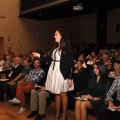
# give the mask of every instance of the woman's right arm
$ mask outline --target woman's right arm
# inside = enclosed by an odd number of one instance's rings
[[[39,54],[39,53],[34,52],[31,54],[35,57],[38,57],[43,61],[50,63],[52,60],[52,58],[50,56],[49,58],[44,56],[44,55]]]
[[[41,58],[40,57],[40,54],[36,52],[34,52],[33,51],[32,56],[37,57]]]

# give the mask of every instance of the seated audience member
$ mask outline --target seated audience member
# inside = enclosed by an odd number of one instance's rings
[[[27,118],[31,118],[35,116],[36,116],[34,120],[41,120],[46,117],[46,98],[50,97],[49,96],[49,92],[45,90],[45,86],[44,88],[45,85],[47,74],[48,69],[43,69],[45,70],[45,74],[41,81],[39,82],[35,85],[35,89],[32,90],[31,93],[30,108],[32,112],[27,116]]]
[[[89,55],[87,63],[87,70],[89,74],[93,66],[93,57],[90,55]]]
[[[87,88],[87,79],[86,68],[83,68],[82,63],[83,65],[83,61],[81,60],[77,60],[76,64],[76,68],[74,70],[73,75],[74,87],[74,91],[76,91],[76,93]]]
[[[32,69],[26,79],[24,78],[23,80],[19,81],[17,86],[16,95],[14,99],[13,100],[9,100],[9,102],[16,103],[20,103],[20,107],[21,107],[19,111],[18,110],[18,114],[21,114],[26,111],[26,109],[25,98],[24,93],[28,93],[32,91],[30,90],[33,90],[35,86],[35,84],[37,84],[43,77],[45,73],[43,70],[43,69],[40,68],[40,61],[39,59],[35,59],[34,62],[34,69]]]
[[[94,70],[94,66],[97,61],[98,61],[94,56],[93,60],[93,64],[91,70],[88,70],[88,82],[90,80],[93,75],[95,75]]]
[[[23,61],[23,67],[24,67],[21,71],[19,75],[14,78],[14,79],[9,82],[7,82],[4,86],[5,92],[6,90],[6,95],[9,99],[13,99],[15,97],[16,89],[17,85],[19,80],[25,79],[28,75],[31,69],[29,65],[30,64],[29,60],[25,59]]]
[[[87,68],[87,66],[85,62],[83,57],[81,56],[79,56],[78,60],[82,60],[83,62],[82,66],[84,67],[82,68]],[[76,68],[76,65],[75,66]]]
[[[30,66],[33,70],[34,68],[34,58],[35,60],[34,56],[31,55],[33,54],[29,55],[30,62]]]
[[[91,56],[94,58],[97,58],[96,54],[94,53],[96,52],[91,52]]]
[[[93,65],[93,58],[90,54],[89,56],[89,60],[87,61],[87,65]]]
[[[111,86],[106,96],[106,101],[109,103],[103,106],[98,109],[98,120],[120,120],[120,75],[117,77],[116,77]],[[107,108],[115,108],[115,111],[112,111]],[[116,99],[112,98],[115,93],[116,93]]]
[[[2,54],[0,54],[0,67],[2,67],[5,61],[4,60],[4,55]]]
[[[21,64],[21,59],[19,57],[15,57],[13,60],[13,63],[14,67],[12,69],[10,74],[9,75],[9,80],[10,78],[9,82],[15,78],[17,76],[18,76],[21,71],[23,67]],[[0,81],[0,101],[4,101],[4,94],[5,90],[4,92],[4,87],[7,82],[8,81]]]
[[[22,64],[21,66],[21,61],[20,57],[15,57],[14,56],[13,61],[12,65],[13,63],[13,67],[11,71],[11,72],[8,77],[10,80],[10,81],[14,79],[15,77],[19,75],[19,74],[23,68]]]
[[[76,65],[76,67],[74,69],[73,76],[74,86],[74,90],[72,91],[70,91],[66,94],[68,94],[68,108],[72,110],[74,110],[75,99],[73,98],[76,96],[77,92],[87,89],[88,80],[88,76],[86,72],[86,68],[83,68],[82,63],[83,65],[83,61],[81,60],[77,60]]]
[[[113,71],[110,72],[108,76],[108,77],[115,78],[120,74],[120,64],[119,66],[120,62],[119,60],[115,60],[113,64]]]
[[[6,55],[6,59],[3,65],[3,69],[6,76],[7,78],[10,72],[12,67],[12,63],[11,58],[9,55]]]
[[[107,65],[108,59],[108,55],[104,54],[102,59],[103,59],[104,64]]]
[[[115,51],[115,60],[117,60],[119,55],[119,52],[117,51]]]
[[[115,60],[115,56],[114,52],[111,52],[110,58],[114,60]]]
[[[83,101],[85,100],[76,100],[75,109],[75,116],[76,120],[86,120],[87,118],[87,109],[96,109],[98,108],[103,104],[107,89],[108,89],[109,85],[109,81],[106,75],[106,67],[102,61],[98,61],[100,62],[96,62],[94,66],[94,68],[95,76],[92,77],[88,84],[88,90],[86,95],[82,95],[81,98],[85,98],[88,100]]]
[[[107,62],[106,63],[107,75],[109,75],[111,71],[113,71],[112,63],[112,59],[108,58]]]

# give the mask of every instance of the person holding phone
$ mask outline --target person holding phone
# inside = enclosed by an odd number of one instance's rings
[[[35,117],[34,120],[41,120],[46,117],[46,99],[51,97],[50,96],[50,95],[48,91],[46,91],[44,86],[46,81],[47,73],[48,70],[44,69],[45,73],[45,74],[41,81],[36,84],[35,85],[35,90],[34,88],[31,92],[30,107],[31,111],[32,111],[27,117],[27,118],[31,118]]]
[[[72,77],[73,69],[73,53],[72,46],[70,44],[67,32],[65,29],[57,29],[55,32],[55,37],[54,35],[55,41],[54,48],[53,48],[51,56],[51,64],[48,71],[47,78],[46,82],[45,89],[55,94],[55,100],[56,110],[56,114],[54,120],[60,120],[58,119],[65,120],[67,119],[67,106],[68,102],[67,91],[75,89],[73,87]],[[33,53],[33,56],[37,56],[41,58],[39,59],[45,60],[43,56],[37,53]],[[61,118],[60,115],[60,104],[62,100],[62,109],[63,107]]]

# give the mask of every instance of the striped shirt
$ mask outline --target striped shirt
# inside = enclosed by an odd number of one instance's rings
[[[31,81],[35,84],[39,82],[43,77],[45,75],[45,71],[44,73],[43,69],[39,68],[36,72],[34,69],[31,70],[26,80],[27,81]]]
[[[116,91],[117,98],[116,96],[116,100],[119,101],[120,101],[120,76],[119,76],[117,77],[116,77],[111,86],[108,92],[106,97],[106,101],[110,100],[113,101],[113,98],[112,97]]]

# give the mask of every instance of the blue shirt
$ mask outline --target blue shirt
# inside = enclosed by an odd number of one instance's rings
[[[23,79],[27,74],[28,76],[31,70],[31,67],[30,67],[26,69],[24,67],[21,71],[21,75],[20,80]]]

